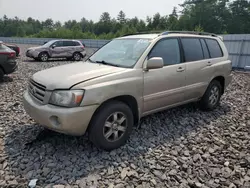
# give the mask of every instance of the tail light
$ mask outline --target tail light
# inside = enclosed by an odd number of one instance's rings
[[[14,52],[0,52],[0,55],[6,55],[10,58],[17,56],[16,55],[16,53]]]
[[[18,46],[17,49],[18,53],[20,53],[20,48]]]
[[[16,53],[14,52],[10,52],[8,57],[11,58],[16,56]]]

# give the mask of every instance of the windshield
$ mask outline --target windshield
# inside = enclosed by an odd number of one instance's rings
[[[150,39],[115,39],[110,42],[103,47],[90,57],[90,61],[95,62],[102,62],[106,64],[116,66],[125,67],[129,68],[134,66],[151,42]]]
[[[57,41],[53,40],[51,41],[50,41],[44,44],[43,46],[45,47],[49,47],[55,42]]]

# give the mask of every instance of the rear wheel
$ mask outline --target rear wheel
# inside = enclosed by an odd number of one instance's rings
[[[90,140],[94,143],[94,145],[102,149],[109,151],[117,148],[125,144],[131,133],[133,125],[133,115],[131,109],[125,104],[121,102],[117,101],[111,101],[101,106],[97,113],[97,114],[94,115],[92,120],[90,124],[89,132],[89,136]]]
[[[47,62],[49,58],[49,56],[47,52],[41,52],[39,55],[39,60],[43,62]]]
[[[203,111],[204,110],[210,111],[216,108],[219,104],[222,92],[222,88],[221,84],[217,80],[213,80],[209,85],[205,93],[200,102],[200,107]]]
[[[75,61],[80,61],[82,57],[80,53],[79,52],[75,52],[73,55],[74,62]]]

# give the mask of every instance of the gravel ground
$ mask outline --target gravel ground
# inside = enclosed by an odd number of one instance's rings
[[[192,188],[199,187],[209,187],[213,188],[220,187],[250,187],[250,74],[234,73],[233,81],[223,97],[219,108],[212,112],[203,112],[198,109],[195,104],[186,105],[149,116],[142,120],[140,129],[134,129],[131,137],[126,145],[109,153],[97,149],[88,141],[87,136],[79,137],[72,137],[45,130],[34,122],[24,111],[22,103],[22,95],[27,85],[27,79],[34,73],[43,69],[72,62],[56,61],[46,63],[36,62],[23,56],[19,60],[19,70],[5,78],[5,82],[0,84],[0,187],[26,187],[31,179],[38,179],[37,187],[107,187],[111,188],[136,187],[188,187]],[[21,45],[23,55],[27,45]],[[92,51],[88,49],[88,54]]]

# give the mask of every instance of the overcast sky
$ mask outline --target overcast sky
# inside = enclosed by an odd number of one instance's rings
[[[99,20],[101,13],[105,12],[105,11],[110,13],[112,17],[117,17],[118,12],[122,10],[126,13],[126,17],[130,18],[137,16],[137,17],[145,20],[147,16],[151,16],[158,12],[162,15],[166,15],[171,13],[174,6],[179,6],[177,5],[181,3],[185,0],[0,0],[0,18],[5,14],[9,17],[19,16],[18,17],[26,20],[29,16],[35,19],[44,20],[48,18],[51,18],[56,21],[61,21],[63,22],[67,20],[74,19],[78,21],[83,17],[90,20],[97,21]]]

